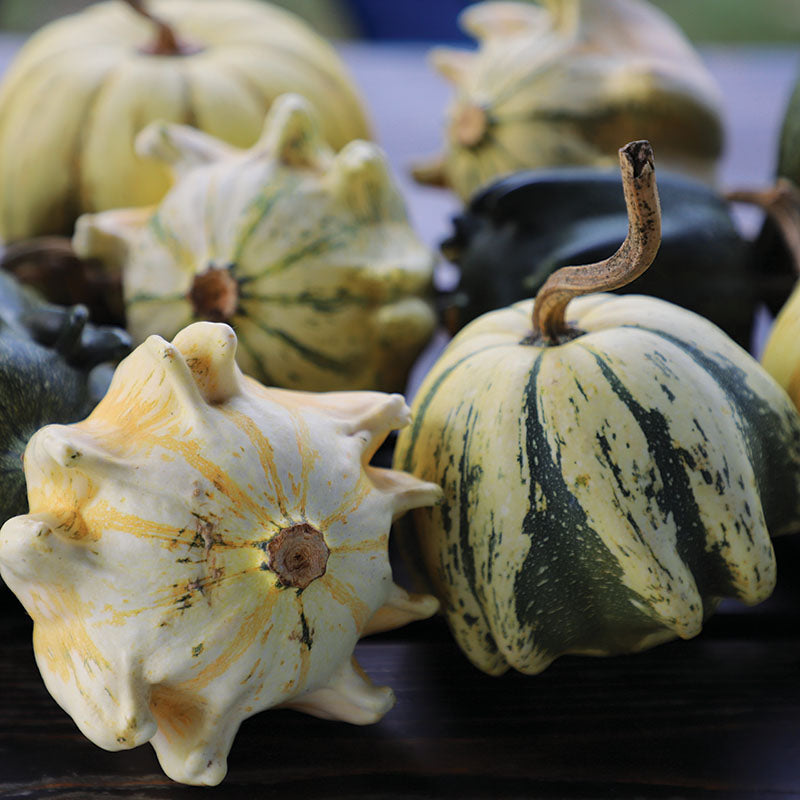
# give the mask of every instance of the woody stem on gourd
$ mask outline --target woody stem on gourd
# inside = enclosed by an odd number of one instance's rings
[[[142,49],[143,52],[153,55],[185,55],[197,52],[201,48],[180,39],[170,25],[158,17],[154,15],[145,7],[144,0],[124,0],[129,7],[148,20],[156,26],[157,34],[153,42]]]
[[[617,252],[605,260],[587,265],[563,267],[552,274],[539,291],[535,300],[533,312],[534,341],[556,344],[573,335],[565,319],[566,306],[574,297],[595,292],[608,291],[622,287],[643,274],[654,260],[661,242],[661,215],[655,177],[653,150],[648,141],[633,141],[619,150],[623,189],[629,224],[628,234]]]
[[[775,223],[791,256],[796,271],[800,274],[800,189],[789,179],[781,177],[776,182],[774,186],[765,190],[740,189],[727,192],[725,196],[728,201],[751,204],[760,207]]]

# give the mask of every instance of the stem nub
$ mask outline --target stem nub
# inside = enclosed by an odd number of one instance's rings
[[[461,107],[457,112],[452,124],[452,132],[457,142],[465,148],[475,148],[483,142],[489,129],[489,118],[485,110],[477,105],[472,104]]]
[[[311,582],[325,573],[330,551],[320,531],[307,523],[301,523],[280,530],[267,546],[268,568],[276,574],[283,585],[301,589],[305,589]]]
[[[144,0],[125,0],[127,5],[156,26],[156,38],[148,45],[142,48],[141,52],[151,55],[189,55],[201,51],[202,47],[179,39],[172,27],[146,9],[144,5]]]
[[[661,214],[655,178],[653,151],[649,142],[643,140],[629,143],[619,151],[623,187],[629,224],[628,234],[617,252],[607,259],[593,264],[562,267],[549,277],[536,296],[533,312],[534,339],[553,345],[571,336],[565,317],[566,306],[575,297],[590,293],[613,290],[629,283],[645,272],[655,257],[661,242]]]
[[[202,273],[196,275],[191,288],[188,293],[188,298],[192,305],[194,314],[197,318],[217,322],[229,322],[238,310],[239,294],[238,283],[232,275],[230,267],[216,267],[212,266]]]

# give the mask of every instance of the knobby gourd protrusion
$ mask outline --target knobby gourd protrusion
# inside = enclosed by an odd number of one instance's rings
[[[614,290],[628,284],[645,272],[655,258],[661,239],[661,215],[655,177],[653,150],[648,141],[633,141],[619,150],[623,189],[629,224],[627,237],[617,251],[605,260],[587,265],[562,267],[550,276],[536,296],[533,312],[534,343],[556,344],[574,337],[575,332],[570,329],[565,317],[566,307],[573,298],[590,293]]]
[[[172,27],[166,22],[153,14],[147,9],[143,0],[125,0],[128,6],[156,26],[156,37],[152,42],[141,48],[141,52],[151,55],[163,55],[167,56],[176,55],[188,55],[199,52],[204,48],[196,44],[188,42],[178,37]]]

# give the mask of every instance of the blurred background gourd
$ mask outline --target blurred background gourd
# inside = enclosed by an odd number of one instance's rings
[[[175,184],[157,207],[107,211],[79,218],[73,245],[80,256],[97,257],[121,272],[129,330],[139,342],[152,332],[168,337],[193,320],[227,321],[236,329],[240,341],[239,362],[245,372],[270,385],[317,391],[354,388],[402,391],[413,363],[434,332],[436,317],[430,297],[435,257],[411,229],[403,200],[382,151],[373,143],[355,140],[336,154],[323,140],[317,116],[307,101],[297,95],[284,95],[273,104],[257,144],[242,151],[189,127],[155,123],[144,129],[137,140],[138,149],[172,167]]]
[[[369,138],[370,130],[360,97],[333,46],[292,13],[258,0],[149,0],[145,3],[108,0],[46,25],[29,38],[3,76],[0,86],[0,238],[10,241],[47,233],[69,234],[79,213],[157,202],[170,185],[164,165],[140,159],[133,151],[133,140],[143,126],[155,119],[189,123],[239,147],[251,146],[258,137],[266,110],[277,96],[289,90],[303,93],[318,109],[323,135],[336,150],[354,138]],[[136,10],[144,5],[156,22]]]
[[[420,181],[448,185],[464,200],[491,179],[520,170],[567,164],[613,166],[620,143],[637,138],[648,138],[658,150],[661,169],[681,171],[712,183],[722,146],[721,96],[715,81],[680,29],[662,12],[642,0],[545,0],[541,6],[514,2],[485,2],[467,8],[459,18],[463,27],[480,40],[477,53],[440,47],[430,54],[434,66],[455,85],[456,94],[447,112],[446,142],[442,156],[417,166],[415,174]]]

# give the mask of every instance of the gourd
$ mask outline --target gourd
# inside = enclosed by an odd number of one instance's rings
[[[108,393],[87,419],[69,426],[47,426],[33,435],[24,457],[31,513],[9,520],[0,531],[0,573],[34,620],[34,650],[46,687],[88,738],[103,748],[120,751],[150,740],[167,775],[179,782],[216,785],[225,776],[226,758],[241,720],[278,705],[357,724],[374,723],[394,704],[390,688],[372,686],[351,655],[359,637],[435,613],[437,602],[429,596],[410,596],[393,582],[386,548],[392,518],[417,505],[437,501],[441,490],[408,475],[368,465],[371,455],[390,430],[408,423],[408,408],[401,396],[366,392],[314,394],[267,388],[242,375],[235,363],[236,336],[226,324],[201,322],[183,329],[171,343],[153,335],[118,366]]]
[[[29,289],[22,288],[10,275],[0,272],[0,525],[9,517],[26,512],[27,506],[22,456],[29,437],[44,424],[72,422],[89,414],[109,385],[111,364],[124,356],[130,349],[130,338],[122,329],[88,324],[87,310],[81,306],[62,308],[45,302]]]
[[[645,270],[658,248],[660,221],[651,148],[644,142],[633,142],[620,152],[631,225],[627,239],[611,259],[584,267],[564,268],[551,276],[534,299],[477,318],[454,338],[421,384],[412,406],[413,425],[398,436],[394,465],[442,486],[445,498],[434,510],[416,513],[403,534],[404,549],[436,591],[455,639],[472,662],[490,675],[512,668],[538,674],[562,653],[606,655],[638,651],[676,637],[693,637],[724,596],[752,604],[765,600],[774,587],[775,565],[770,536],[800,528],[800,417],[776,382],[747,354],[707,320],[657,298],[588,292],[614,288]]]
[[[318,110],[323,134],[336,150],[355,138],[369,138],[369,128],[359,94],[334,49],[298,17],[275,6],[254,0],[149,0],[146,12],[141,1],[109,0],[48,24],[28,40],[5,73],[0,88],[0,235],[7,242],[48,233],[69,235],[79,213],[156,203],[169,187],[169,176],[163,165],[138,158],[132,149],[135,136],[147,122],[158,119],[190,124],[239,147],[248,147],[257,139],[265,113],[277,95],[294,90],[309,98]]]
[[[430,56],[436,69],[455,86],[456,94],[447,111],[446,141],[442,155],[417,166],[414,173],[419,181],[447,185],[466,201],[475,191],[493,179],[520,170],[562,165],[614,166],[618,142],[638,138],[649,138],[659,152],[662,166],[712,183],[722,144],[721,98],[717,85],[688,41],[668,17],[642,0],[543,0],[542,7],[516,2],[487,2],[468,7],[459,18],[461,26],[480,41],[477,53],[438,47]]]
[[[800,281],[798,281],[788,299],[775,319],[766,341],[761,358],[763,366],[789,394],[796,407],[800,410]],[[800,274],[800,189],[788,179],[780,179],[772,191],[751,195],[751,199],[761,194],[762,204],[770,210],[769,219],[783,238],[785,248],[793,261],[795,278]]]
[[[619,184],[619,172],[593,167],[567,167],[518,172],[493,182],[472,197],[467,207],[453,218],[452,234],[440,244],[443,254],[459,268],[460,278],[456,288],[443,299],[444,315],[453,333],[481,314],[535,295],[549,275],[559,267],[596,261],[610,256],[625,236],[628,224],[625,203]],[[651,270],[618,291],[650,294],[683,306],[711,320],[743,347],[749,347],[754,313],[772,284],[750,261],[750,243],[741,238],[724,198],[698,181],[680,175],[660,172],[659,187],[662,209],[662,241]],[[792,288],[788,278],[782,287],[781,301],[785,301]]]
[[[98,257],[114,269],[121,269],[128,328],[138,342],[153,332],[169,338],[192,320],[225,321],[236,329],[240,342],[239,362],[244,372],[270,385],[317,391],[349,389],[403,390],[409,369],[435,330],[436,316],[430,297],[435,256],[415,235],[381,149],[370,143],[355,140],[336,154],[323,142],[311,106],[296,94],[278,98],[267,116],[260,139],[250,150],[237,150],[192,128],[155,123],[142,131],[136,143],[139,151],[172,165],[176,183],[157,207],[111,211],[79,218],[72,244],[80,257]]]

